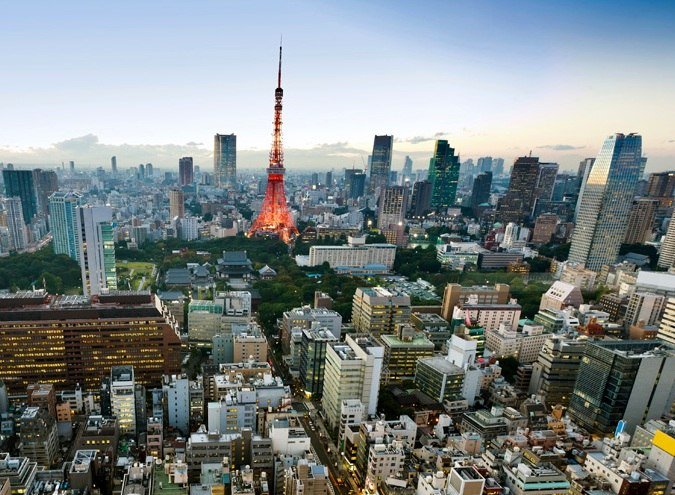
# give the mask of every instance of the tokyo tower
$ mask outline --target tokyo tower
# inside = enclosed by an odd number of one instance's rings
[[[273,142],[269,157],[269,166],[267,170],[268,179],[266,193],[259,213],[247,235],[250,237],[254,235],[267,236],[276,236],[289,245],[299,233],[287,205],[284,187],[284,179],[285,169],[283,163],[283,154],[281,132],[281,119],[283,90],[281,86],[281,71],[282,49],[280,45],[279,58],[278,83],[275,93],[274,121]]]

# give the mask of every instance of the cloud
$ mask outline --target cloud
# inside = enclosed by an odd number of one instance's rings
[[[395,142],[402,143],[417,144],[425,142],[433,141],[444,137],[449,134],[446,132],[437,132],[431,136],[420,136],[420,135],[409,138],[395,138]]]
[[[537,149],[547,149],[555,151],[567,151],[583,149],[586,147],[584,146],[577,146],[565,144],[558,144],[554,145],[547,145],[537,146]]]
[[[186,143],[186,146],[195,147],[199,147],[205,145],[202,143],[198,143],[193,141],[189,141],[191,142]]]
[[[672,140],[668,140],[668,143],[675,143],[675,139],[670,139]]]

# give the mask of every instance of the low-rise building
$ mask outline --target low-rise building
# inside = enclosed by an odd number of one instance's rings
[[[382,377],[385,382],[397,382],[414,378],[418,360],[427,357],[431,357],[434,353],[434,344],[423,334],[415,330],[415,328],[407,324],[398,324],[396,334],[392,335],[381,335],[380,338],[384,348],[384,364]]]

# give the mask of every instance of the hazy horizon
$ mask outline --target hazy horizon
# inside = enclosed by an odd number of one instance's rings
[[[270,141],[279,36],[284,35],[284,139],[288,169],[363,167],[375,134],[395,135],[393,169],[401,169],[404,155],[411,155],[417,168],[426,168],[435,137],[447,138],[463,159],[484,156],[504,157],[506,163],[529,153],[573,171],[582,158],[596,156],[605,137],[615,132],[642,133],[648,172],[675,169],[675,33],[670,26],[675,10],[673,2],[574,1],[561,8],[554,2],[524,1],[509,5],[497,1],[392,3],[377,0],[368,3],[307,1],[289,3],[165,2],[161,6],[127,1],[104,5],[85,1],[12,3],[4,7],[0,43],[7,47],[2,92],[3,123],[0,134],[0,162],[41,166],[56,165],[69,160],[88,166],[109,166],[109,157],[116,154],[120,168],[151,162],[163,168],[176,167],[180,156],[193,156],[200,166],[208,167],[214,133],[235,133],[238,137],[238,165],[242,168],[265,168]]]

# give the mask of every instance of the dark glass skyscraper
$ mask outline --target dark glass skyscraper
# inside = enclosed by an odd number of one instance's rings
[[[49,170],[33,169],[34,181],[38,203],[38,211],[42,216],[47,217],[49,213],[49,197],[58,190],[58,178],[56,172]]]
[[[459,156],[454,154],[454,148],[450,147],[447,140],[436,140],[434,155],[430,162],[428,178],[432,185],[432,190],[431,207],[442,210],[454,205],[456,196],[460,165]]]
[[[471,202],[471,206],[475,213],[480,205],[488,202],[490,195],[492,180],[492,172],[482,172],[474,179]]]
[[[347,169],[345,172],[345,193],[346,199],[356,199],[363,196],[365,192],[365,184],[366,174],[361,169]]]
[[[611,434],[621,419],[627,421],[627,431],[632,432],[636,426],[649,419],[656,419],[670,411],[675,380],[675,348],[660,340],[640,341],[613,341],[588,342],[581,360],[576,382],[569,404],[568,414],[574,422],[593,433]]]
[[[517,158],[513,166],[508,189],[504,197],[500,199],[498,209],[498,217],[503,223],[512,222],[518,223],[531,213],[535,200],[535,194],[539,177],[539,158],[528,156]]]
[[[413,186],[413,190],[410,211],[411,216],[417,218],[421,217],[427,213],[430,209],[431,205],[432,185],[430,181],[425,180],[423,181],[417,181]]]
[[[383,189],[389,185],[389,181],[391,166],[393,143],[393,136],[389,135],[376,135],[374,139],[373,150],[371,161],[370,176],[370,191],[373,192],[378,188]]]
[[[214,137],[214,173],[215,185],[220,188],[232,189],[236,187],[236,134],[223,135],[217,134]]]
[[[38,212],[37,192],[36,190],[33,171],[29,170],[6,170],[3,170],[3,176],[6,194],[9,197],[20,197],[22,204],[22,211],[25,224],[30,224],[33,218]]]
[[[194,180],[193,157],[183,157],[179,159],[179,186],[183,186],[191,184]]]
[[[636,187],[644,169],[645,162],[641,153],[641,136],[636,134],[616,134],[606,139],[593,165],[579,203],[576,226],[573,234],[569,257],[570,261],[583,264],[587,268],[598,272],[602,266],[615,263],[627,229],[630,211]]]

